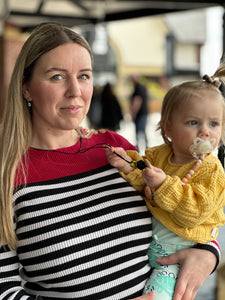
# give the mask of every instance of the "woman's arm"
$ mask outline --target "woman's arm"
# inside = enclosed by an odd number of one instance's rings
[[[194,248],[181,250],[176,253],[169,256],[158,259],[156,260],[161,264],[165,265],[176,264],[180,264],[180,270],[174,294],[173,300],[193,300],[195,297],[199,288],[215,268],[218,262],[217,257],[213,252]]]
[[[153,300],[154,298],[154,292],[149,292],[151,293],[146,294],[132,300]]]
[[[35,296],[28,295],[23,288],[21,283],[21,279],[19,273],[19,268],[20,266],[16,251],[15,250],[9,251],[8,247],[2,248],[4,247],[0,248],[0,299],[25,299],[30,300],[35,299]]]
[[[158,259],[157,260],[159,263],[164,265],[177,264],[177,262],[180,266],[180,270],[175,290],[173,297],[173,300],[192,300],[196,297],[197,292],[203,283],[215,268],[218,263],[219,251],[218,249],[218,255],[214,255],[214,250],[210,251],[206,251],[208,248],[207,243],[204,251],[204,244],[201,249],[194,248],[181,250],[176,253],[169,256]],[[140,297],[133,299],[134,300],[153,300],[154,298],[153,292]]]

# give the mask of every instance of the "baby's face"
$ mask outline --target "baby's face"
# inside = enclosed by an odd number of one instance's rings
[[[184,101],[177,109],[173,114],[169,128],[167,128],[166,133],[171,139],[175,157],[178,156],[180,161],[184,160],[184,162],[188,161],[188,157],[193,159],[192,155],[190,152],[190,147],[193,143],[196,138],[199,138],[205,140],[213,140],[213,149],[217,146],[221,138],[223,118],[223,104],[217,93],[215,91],[207,90],[200,91],[201,99],[193,97],[188,101]]]

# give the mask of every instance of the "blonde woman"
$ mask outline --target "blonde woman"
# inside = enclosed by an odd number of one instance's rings
[[[127,150],[137,149],[121,136],[113,132],[103,130],[99,131],[87,130],[80,127],[88,112],[93,91],[92,72],[92,55],[89,45],[80,35],[70,29],[55,23],[45,23],[39,25],[31,34],[25,43],[19,55],[13,72],[0,131],[0,246],[0,299],[55,299],[131,299],[148,300],[153,299],[153,294],[141,296],[150,271],[148,261],[147,250],[152,237],[151,216],[142,198],[120,175],[117,170],[109,165],[103,147],[121,146]],[[192,295],[216,265],[220,250],[213,246],[204,245],[209,251],[194,248],[190,253],[185,250],[160,261],[165,264],[177,262],[181,264],[181,278],[177,290],[176,299],[192,299]],[[201,272],[196,266],[197,262],[202,268]]]

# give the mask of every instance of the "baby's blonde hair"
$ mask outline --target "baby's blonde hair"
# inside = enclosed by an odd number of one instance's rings
[[[191,99],[195,98],[197,101],[201,101],[201,91],[214,91],[216,96],[221,100],[223,107],[223,115],[222,130],[221,143],[225,143],[225,99],[220,88],[222,84],[223,88],[224,86],[222,78],[218,79],[214,77],[219,76],[223,77],[225,74],[225,65],[221,65],[213,77],[206,76],[204,80],[188,81],[175,86],[170,89],[165,96],[163,102],[161,112],[161,118],[158,124],[157,129],[161,131],[162,137],[165,143],[170,145],[171,143],[170,139],[166,136],[165,129],[168,126],[173,114],[174,114],[180,105],[182,105],[187,102]]]

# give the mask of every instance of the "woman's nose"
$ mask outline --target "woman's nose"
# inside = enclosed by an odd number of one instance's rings
[[[78,78],[70,78],[68,81],[68,83],[66,93],[67,97],[76,97],[81,96],[81,91],[79,83],[80,82],[76,79]]]

